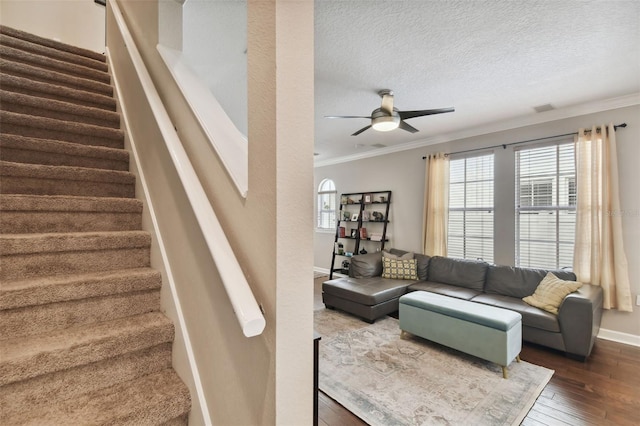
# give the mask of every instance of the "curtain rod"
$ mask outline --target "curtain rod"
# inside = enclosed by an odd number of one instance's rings
[[[578,132],[574,132],[570,133],[562,134],[551,136],[538,138],[515,142],[491,146],[460,151],[448,153],[445,154],[445,156],[464,153],[479,151],[484,150],[501,147],[504,149],[508,146],[516,145],[524,143],[532,142],[562,137],[569,136],[573,136],[578,135]],[[614,125],[614,129],[623,128],[627,127],[627,123],[621,123],[623,124]],[[590,133],[592,130],[585,130],[585,133]],[[427,158],[427,155],[422,157],[423,160]],[[600,127],[597,127],[597,130],[600,130]]]

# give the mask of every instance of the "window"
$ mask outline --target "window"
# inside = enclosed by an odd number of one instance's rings
[[[461,258],[482,259],[488,262],[493,262],[494,204],[494,154],[483,155],[450,160],[449,211],[448,238],[448,256]]]
[[[334,182],[330,179],[324,179],[320,184],[318,189],[317,202],[318,215],[317,218],[317,228],[323,230],[330,230],[334,231],[336,226],[336,195],[337,193]]]
[[[575,172],[575,161],[574,144],[567,142],[546,146],[522,149],[515,152],[516,170],[516,265],[523,267],[546,268],[563,268],[572,266],[575,229],[576,189]]]

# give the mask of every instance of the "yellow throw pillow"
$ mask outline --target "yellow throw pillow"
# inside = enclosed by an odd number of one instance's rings
[[[416,280],[418,279],[417,272],[417,261],[414,259],[392,259],[383,257],[383,272],[382,277],[385,278],[397,279]]]
[[[553,273],[548,272],[544,279],[540,282],[533,295],[521,299],[526,303],[557,315],[559,306],[567,295],[579,289],[584,284],[574,281],[567,281],[559,279]]]

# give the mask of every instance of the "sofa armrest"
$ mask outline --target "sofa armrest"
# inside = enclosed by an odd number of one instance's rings
[[[601,287],[589,284],[584,284],[579,290],[566,296],[561,305],[558,312],[558,319],[565,346],[565,350],[568,354],[583,358],[589,356],[597,335],[599,331],[603,307],[603,293]]]

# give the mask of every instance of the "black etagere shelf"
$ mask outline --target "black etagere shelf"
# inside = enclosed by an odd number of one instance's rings
[[[330,273],[331,280],[335,271],[343,274],[348,274],[348,267],[344,266],[344,260],[348,261],[350,257],[359,254],[364,248],[363,242],[380,243],[378,249],[382,250],[388,240],[386,235],[388,222],[392,191],[376,191],[372,192],[341,193],[339,213],[336,222],[336,229]],[[340,267],[336,267],[336,257],[341,262]]]

